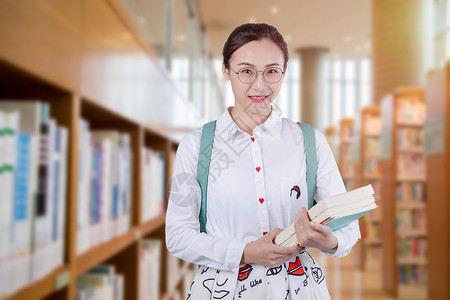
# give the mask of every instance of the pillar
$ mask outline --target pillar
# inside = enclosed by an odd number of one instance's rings
[[[329,49],[322,47],[305,47],[297,49],[297,51],[300,55],[301,61],[301,122],[307,123],[317,128],[322,128],[326,124],[324,124],[326,113],[323,94],[324,62],[325,56]]]
[[[378,105],[384,96],[400,86],[424,86],[427,72],[431,65],[432,38],[431,35],[431,9],[432,1],[426,0],[372,0],[372,27],[373,71],[373,102]]]

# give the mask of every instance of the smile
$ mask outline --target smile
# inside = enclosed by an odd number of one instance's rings
[[[265,101],[268,97],[269,96],[248,96],[252,102],[260,103]]]

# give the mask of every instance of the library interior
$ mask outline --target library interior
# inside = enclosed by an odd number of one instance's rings
[[[222,49],[229,34],[243,23],[266,23],[277,27],[287,43],[290,56],[280,92],[272,106],[283,118],[309,124],[323,133],[332,151],[347,191],[371,184],[378,207],[359,219],[361,238],[346,257],[336,258],[315,249],[307,250],[322,267],[331,299],[355,300],[432,299],[450,299],[450,119],[450,0],[374,0],[306,1],[233,0],[223,1],[191,0],[1,0],[0,5],[0,251],[0,299],[15,300],[46,299],[166,300],[191,299],[189,293],[198,265],[173,256],[166,247],[166,212],[170,197],[184,197],[171,187],[174,181],[182,185],[186,178],[173,174],[178,145],[186,134],[221,116],[235,101],[231,85],[222,74]]]

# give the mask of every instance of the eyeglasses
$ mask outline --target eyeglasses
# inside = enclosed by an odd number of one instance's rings
[[[269,67],[267,68],[263,71],[257,71],[256,68],[250,67],[245,67],[240,69],[237,72],[231,69],[231,67],[230,66],[230,70],[236,74],[237,74],[239,79],[242,83],[249,84],[253,82],[257,79],[258,73],[261,72],[263,73],[263,79],[268,83],[275,83],[279,82],[282,78],[285,72],[283,72],[280,68],[276,67]]]

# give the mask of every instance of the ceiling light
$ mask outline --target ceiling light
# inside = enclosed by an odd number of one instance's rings
[[[139,17],[139,22],[143,24],[147,22],[147,19],[145,17],[141,17],[140,19]]]
[[[371,43],[367,42],[364,47],[367,49],[370,49],[370,44]]]
[[[350,42],[352,39],[353,38],[349,35],[348,35],[346,36],[345,37],[345,41]]]
[[[288,42],[292,40],[292,37],[290,35],[286,35],[285,38],[286,42]]]
[[[273,6],[272,8],[271,6],[271,12],[272,14],[276,14],[280,11],[279,10],[277,6]]]
[[[356,52],[360,52],[361,51],[361,47],[360,46],[356,46],[355,49]]]
[[[256,18],[254,17],[250,17],[248,20],[249,23],[256,23]]]
[[[186,39],[186,35],[182,34],[178,34],[176,37],[177,40],[180,41],[185,41]]]

